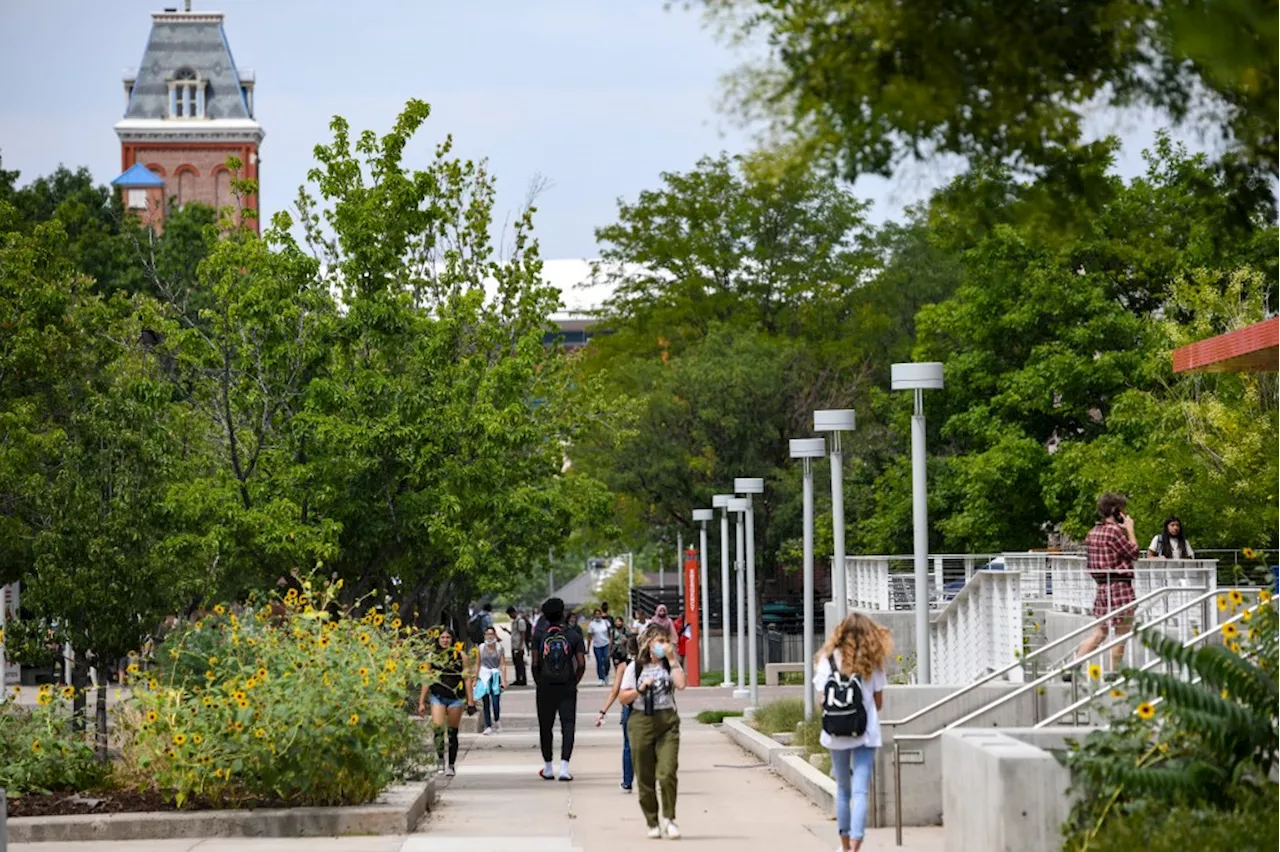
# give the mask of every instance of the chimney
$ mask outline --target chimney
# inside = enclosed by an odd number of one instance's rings
[[[192,0],[185,0],[184,5],[184,11],[188,13],[192,12]]]

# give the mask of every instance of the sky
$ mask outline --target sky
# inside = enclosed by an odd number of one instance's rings
[[[261,204],[265,216],[290,205],[334,114],[346,117],[354,130],[388,130],[407,98],[429,101],[434,111],[409,152],[409,164],[426,162],[435,144],[451,133],[458,156],[487,159],[499,182],[498,221],[519,208],[534,177],[547,180],[535,223],[544,258],[594,258],[594,229],[614,220],[618,202],[659,186],[661,172],[690,170],[701,156],[750,150],[753,134],[720,112],[722,77],[745,58],[717,41],[696,12],[657,0],[269,0],[194,0],[194,10],[226,12],[226,32],[237,66],[256,71],[255,111],[267,134],[261,150]],[[9,81],[0,91],[0,158],[26,182],[61,165],[86,167],[104,184],[119,174],[119,144],[112,128],[123,112],[122,71],[138,66],[149,33],[151,12],[182,0],[0,0],[0,78]],[[892,179],[865,178],[854,191],[872,202],[871,220],[890,220],[944,182],[955,170],[932,164],[907,169]],[[1141,172],[1141,154],[1160,122],[1141,114],[1102,113],[1092,122],[1097,133],[1118,133],[1126,140],[1118,171],[1129,176]]]

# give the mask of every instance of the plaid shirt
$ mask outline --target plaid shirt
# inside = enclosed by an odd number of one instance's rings
[[[1122,526],[1111,521],[1103,521],[1094,526],[1086,536],[1087,562],[1088,571],[1098,579],[1097,575],[1122,575],[1122,578],[1132,580],[1135,562],[1139,556],[1139,549],[1127,536]]]

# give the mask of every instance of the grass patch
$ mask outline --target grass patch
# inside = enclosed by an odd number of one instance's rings
[[[795,732],[798,724],[804,720],[804,702],[802,698],[784,698],[762,705],[756,712],[751,721],[754,727],[762,733],[769,734],[784,732]]]
[[[705,710],[698,713],[695,718],[699,722],[703,724],[721,724],[726,717],[739,717],[743,716],[743,711],[737,710]]]

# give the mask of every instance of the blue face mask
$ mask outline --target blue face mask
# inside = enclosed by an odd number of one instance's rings
[[[654,657],[658,659],[664,659],[667,653],[667,648],[665,643],[657,642],[651,646],[651,651]]]

